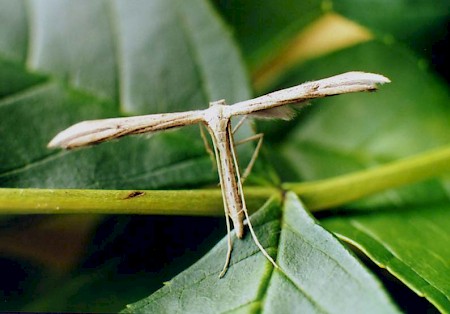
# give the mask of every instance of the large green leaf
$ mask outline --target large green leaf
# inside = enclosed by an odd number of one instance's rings
[[[289,167],[284,180],[313,180],[326,178],[372,167],[444,145],[450,142],[450,130],[448,122],[450,118],[449,93],[445,84],[436,77],[419,66],[419,60],[407,50],[400,47],[376,42],[371,42],[358,45],[308,63],[291,71],[282,81],[283,86],[309,78],[325,76],[329,73],[338,73],[353,69],[368,71],[377,71],[384,74],[391,79],[391,83],[375,94],[354,94],[314,101],[314,105],[298,115],[301,121],[293,125],[288,133],[284,128],[277,131],[277,126],[267,125],[264,130],[268,133],[273,132],[277,139],[275,152],[279,152]],[[397,193],[389,192],[382,197],[377,198],[378,202],[400,205],[406,203],[447,200],[447,180],[439,184],[433,182],[399,190]],[[285,136],[281,142],[279,136]]]
[[[265,131],[273,133],[271,137],[278,140],[271,151],[273,160],[283,160],[280,170],[285,180],[313,180],[327,178],[366,168],[373,168],[381,164],[420,152],[445,145],[450,142],[450,130],[449,125],[450,113],[448,88],[439,78],[422,67],[419,59],[402,47],[375,42],[355,46],[311,62],[291,71],[282,82],[283,86],[315,76],[320,77],[327,74],[354,69],[382,72],[393,82],[374,95],[350,95],[318,101],[300,117],[300,123],[292,125],[289,133],[284,126],[277,131],[277,125],[263,125]],[[337,217],[333,220],[345,222],[347,229],[333,226],[332,230],[343,232],[349,242],[364,249],[378,264],[388,265],[388,270],[419,294],[427,298],[440,309],[449,311],[448,280],[441,281],[443,273],[448,272],[448,253],[445,249],[450,232],[444,226],[449,219],[448,205],[449,177],[443,173],[441,178],[389,191],[351,205],[355,209],[371,209],[373,214],[362,217],[353,212],[342,218]],[[371,231],[366,232],[377,239],[367,246],[367,234],[353,232],[353,223],[362,219],[368,225],[376,225],[378,234],[374,236]],[[399,210],[402,207],[419,207],[429,212],[426,216],[423,212]],[[430,225],[430,217],[442,220],[443,225]],[[439,233],[433,238],[433,245],[430,245],[429,233]],[[410,261],[423,261],[424,265],[418,266]],[[422,229],[427,236],[414,235]],[[411,233],[411,219],[417,229]],[[440,204],[441,208],[424,204]],[[394,211],[399,208],[398,212],[389,213],[387,209]],[[284,140],[280,142],[279,137],[284,135]],[[380,213],[380,207],[387,210]],[[397,251],[391,252],[392,246]],[[405,261],[403,255],[408,257]]]
[[[326,1],[293,1],[287,0],[274,2],[248,1],[223,1],[217,1],[217,6],[235,31],[238,40],[242,47],[244,54],[252,68],[256,68],[266,61],[272,59],[281,51],[308,25],[328,13],[337,13],[347,18],[355,21],[381,36],[393,40],[400,40],[412,47],[420,54],[429,54],[433,47],[434,42],[444,37],[450,5],[447,0],[432,1],[420,0],[411,1],[399,0],[387,1],[383,0],[367,1],[354,0]]]
[[[0,54],[11,59],[24,62],[26,60],[28,43],[27,41],[29,29],[26,12],[26,1],[16,1],[0,0],[0,5],[2,8],[0,11],[0,35]]]
[[[339,13],[368,27],[384,36],[388,36],[404,42],[421,54],[430,52],[426,51],[432,48],[432,44],[444,36],[447,23],[449,18],[450,2],[446,0],[429,1],[423,0],[406,1],[402,0],[388,1],[380,0],[374,1],[343,0],[339,1],[332,1],[334,10]]]
[[[323,14],[323,1],[316,0],[310,1],[243,1],[236,1],[217,1],[217,4],[225,18],[235,31],[237,39],[241,45],[245,57],[252,68],[255,68],[268,59],[272,58],[275,55],[303,28]]]
[[[0,185],[10,187],[153,188],[189,186],[214,182],[215,176],[197,130],[192,128],[166,135],[156,135],[150,142],[140,138],[127,139],[93,148],[66,153],[47,149],[46,144],[59,131],[80,120],[117,116],[125,112],[148,113],[205,108],[210,100],[224,98],[231,102],[248,98],[249,89],[238,53],[227,31],[206,1],[193,1],[188,4],[183,1],[107,1],[83,2],[66,0],[62,1],[29,1],[25,15],[22,1],[1,1],[4,18],[0,19],[0,30],[2,42],[0,46],[0,115],[2,119],[0,130],[2,146],[9,149],[0,151]],[[48,78],[35,75],[33,71],[48,73]],[[9,36],[11,28],[19,30],[15,36]],[[31,26],[33,31],[25,31]]]
[[[218,182],[197,128],[189,128],[164,134],[157,134],[150,139],[143,137],[128,138],[86,149],[68,152],[54,151],[45,148],[48,142],[56,133],[81,120],[118,116],[131,113],[148,113],[207,108],[208,101],[224,98],[230,103],[248,98],[250,94],[246,74],[237,49],[227,29],[206,1],[119,1],[1,1],[0,6],[0,186],[5,187],[146,189],[196,186]],[[44,272],[34,276],[35,272],[14,255],[14,264],[24,265],[22,277],[27,276],[28,280],[18,279],[17,290],[24,290],[16,295],[13,285],[6,287],[1,309],[12,311],[22,307],[35,294],[33,282],[39,282],[39,299],[34,298],[26,309],[30,311],[97,309],[106,312],[121,308],[124,304],[157,288],[173,271],[157,277],[148,274],[146,282],[153,280],[153,284],[139,285],[137,294],[130,289],[120,301],[120,305],[99,303],[98,284],[111,299],[120,291],[121,272],[112,266],[100,272],[104,277],[91,274],[82,266],[72,274],[55,274],[53,269],[38,268]],[[194,251],[202,240],[202,231],[214,229],[214,224],[202,227],[199,222],[191,224],[168,219],[167,226],[160,223],[151,239],[157,240],[159,247],[182,254],[189,247],[184,244],[191,240]],[[102,256],[94,268],[99,269],[102,263],[115,265],[117,260],[127,264],[127,255],[119,249],[111,249],[118,240],[108,232],[98,232],[100,246],[94,239],[87,251],[96,256]],[[148,252],[155,252],[146,247],[142,254],[146,256],[142,264],[156,263],[161,268],[165,262],[159,255],[147,256]],[[158,222],[158,217],[119,217],[116,221],[144,221],[148,224],[141,229],[151,228],[149,221]],[[149,238],[136,238],[133,244],[150,243]],[[78,293],[82,296],[79,302],[71,302],[72,293]],[[197,236],[177,238],[177,233],[188,232]],[[8,265],[2,258],[9,258],[8,252],[1,252],[1,265]],[[51,242],[42,244],[43,251],[50,248]],[[88,290],[88,282],[97,289]],[[187,228],[197,226],[195,233]],[[117,285],[109,284],[113,277]],[[3,274],[13,268],[5,267]],[[126,277],[132,283],[134,278]]]
[[[349,251],[344,248],[335,237],[323,228],[310,216],[294,193],[289,192],[282,203],[275,199],[271,200],[252,217],[252,222],[261,242],[276,259],[280,269],[274,269],[254,244],[249,234],[241,241],[236,241],[230,268],[224,278],[219,280],[218,276],[226,253],[227,245],[226,237],[197,263],[170,281],[162,288],[149,297],[129,306],[125,312],[178,313],[220,313],[225,312],[248,313],[258,312],[267,313],[291,313],[295,312],[310,313],[324,312],[331,313],[360,312],[369,313],[389,313],[397,311],[374,278]]]
[[[444,205],[431,205],[413,208],[404,208],[400,210],[387,209],[380,212],[359,215],[355,214],[341,217],[331,217],[322,221],[325,226],[334,232],[341,238],[359,248],[381,267],[385,268],[401,280],[418,294],[424,296],[443,312],[450,313],[450,248],[448,244],[450,240],[448,229],[450,222],[450,206],[448,202]]]

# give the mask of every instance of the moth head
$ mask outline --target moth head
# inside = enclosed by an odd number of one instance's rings
[[[209,103],[209,107],[218,106],[223,106],[227,105],[225,99],[221,99],[221,100],[214,101]]]

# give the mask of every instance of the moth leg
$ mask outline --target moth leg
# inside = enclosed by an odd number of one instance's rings
[[[207,152],[210,157],[211,161],[213,165],[213,169],[216,165],[216,162],[215,158],[214,153],[209,143],[205,133],[204,131],[204,127],[201,123],[200,125],[200,134],[204,144],[206,152]]]
[[[246,179],[250,173],[254,165],[259,154],[259,152],[262,146],[264,133],[259,133],[239,141],[235,143],[235,145],[239,145],[250,141],[257,140],[258,140],[257,144],[253,153],[250,161],[244,171],[241,177],[242,183],[245,182]]]
[[[241,177],[239,173],[239,169],[237,161],[237,158],[234,149],[232,149],[231,152],[236,169],[236,173],[238,186],[242,203],[242,210],[244,213],[250,232],[253,239],[255,243],[258,248],[267,259],[272,263],[275,268],[279,268],[279,267],[273,259],[267,252],[261,244],[258,239],[251,223],[246,206],[243,189],[242,186],[242,181]],[[231,139],[230,139],[233,144],[231,133],[230,135]],[[260,136],[262,140],[262,134],[258,135]]]
[[[275,268],[279,268],[279,267],[273,259],[264,248],[259,241],[254,230],[252,225],[246,208],[243,209],[245,215],[248,226],[253,239],[256,245],[262,253],[272,264]]]
[[[226,213],[226,217],[227,235],[227,239],[228,245],[226,258],[225,263],[222,270],[219,275],[219,278],[222,278],[224,276],[228,269],[229,264],[230,264],[232,249],[233,244],[232,242],[231,233],[231,229],[230,218],[228,214],[229,213]]]
[[[246,121],[247,117],[248,116],[243,116],[241,119],[232,130],[232,134],[234,134],[243,124]]]

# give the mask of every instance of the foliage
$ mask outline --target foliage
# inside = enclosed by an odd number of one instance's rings
[[[7,202],[7,195],[37,191],[34,213],[45,214],[46,202],[35,188],[44,189],[45,197],[55,189],[139,190],[213,188],[192,195],[190,201],[161,191],[158,201],[181,207],[189,215],[205,215],[202,202],[218,195],[217,176],[196,127],[152,135],[151,139],[131,137],[85,149],[66,152],[46,149],[46,144],[57,132],[81,120],[145,113],[166,112],[206,108],[208,101],[225,98],[229,104],[252,97],[251,86],[259,94],[347,71],[357,70],[381,73],[393,81],[376,94],[355,94],[315,101],[292,122],[258,122],[257,129],[266,133],[264,148],[249,182],[255,186],[247,201],[256,209],[258,189],[294,186],[302,181],[323,180],[376,167],[417,154],[444,147],[450,143],[448,87],[437,68],[429,67],[439,61],[430,51],[440,43],[448,18],[449,1],[372,1],[370,10],[359,1],[214,1],[90,1],[0,1],[0,188],[0,202]],[[65,190],[78,215],[6,215],[1,216],[0,255],[4,311],[119,311],[132,302],[124,311],[181,312],[289,312],[300,308],[305,312],[393,312],[433,306],[404,300],[394,291],[387,292],[380,282],[399,280],[442,312],[450,312],[449,173],[351,202],[313,218],[293,192],[273,197],[252,216],[260,240],[277,260],[282,270],[273,269],[259,252],[249,236],[235,243],[231,268],[224,279],[218,280],[226,249],[224,220],[211,217],[178,217],[124,214],[137,211],[108,208],[100,201],[105,217],[91,213],[96,204],[69,190]],[[246,145],[239,150],[242,164],[247,160],[253,147]],[[369,269],[360,262],[361,255],[377,264]],[[335,236],[351,245],[359,257],[350,252]],[[363,190],[370,186],[370,180],[352,189]],[[253,131],[247,126],[238,136],[244,137]],[[13,205],[4,213],[15,213]]]

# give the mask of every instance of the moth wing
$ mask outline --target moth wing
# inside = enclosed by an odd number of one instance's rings
[[[316,81],[304,83],[290,88],[281,90],[249,100],[237,103],[232,106],[232,115],[254,115],[261,111],[262,117],[270,117],[271,113],[273,118],[286,118],[290,116],[289,111],[272,111],[271,109],[293,104],[304,106],[307,101],[311,99],[324,97],[347,93],[376,90],[379,84],[390,83],[389,79],[381,75],[377,74],[361,72],[349,72]]]
[[[59,147],[66,149],[70,149],[95,144],[127,135],[149,133],[196,123],[202,121],[202,111],[189,111],[184,112],[161,114],[155,114],[131,117],[116,118],[84,121],[76,124],[59,133],[52,139],[48,145],[49,149]]]
[[[249,114],[250,117],[258,119],[279,119],[288,121],[294,118],[297,114],[298,110],[308,105],[310,103],[300,103],[300,104],[281,106],[271,108],[257,111],[253,113]]]

